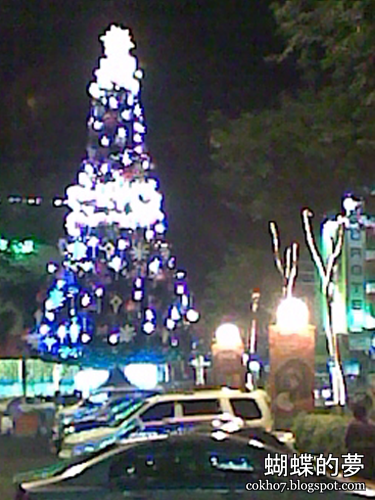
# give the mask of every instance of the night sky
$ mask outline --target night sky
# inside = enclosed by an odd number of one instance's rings
[[[267,225],[257,226],[228,213],[206,178],[214,166],[210,163],[207,118],[210,111],[219,109],[233,118],[240,112],[265,107],[282,90],[294,86],[293,73],[289,70],[267,65],[263,57],[279,48],[268,0],[221,0],[185,1],[181,0],[63,1],[2,0],[0,7],[1,44],[0,65],[1,116],[0,145],[1,176],[0,191],[3,195],[10,189],[18,189],[20,194],[63,195],[65,187],[74,180],[86,147],[86,118],[89,108],[86,88],[102,51],[98,38],[112,21],[132,29],[137,46],[136,53],[145,72],[142,96],[148,128],[148,147],[157,167],[169,222],[169,236],[181,265],[186,268],[197,291],[202,290],[206,274],[219,266],[228,241],[235,243],[269,239]],[[21,181],[26,172],[33,174],[33,180],[27,183]]]

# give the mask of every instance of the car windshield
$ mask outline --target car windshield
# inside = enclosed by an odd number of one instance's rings
[[[112,427],[118,427],[125,421],[134,415],[134,414],[141,406],[145,404],[145,400],[140,400],[132,404],[123,411],[122,411],[118,414],[114,415],[113,420],[111,420],[110,425]]]
[[[131,398],[120,398],[109,402],[107,406],[108,409],[118,408],[116,407],[122,408],[132,404],[140,399],[138,397],[137,399]]]
[[[82,401],[82,402],[79,406],[79,407],[84,409],[87,408],[95,408],[99,406],[100,406],[100,404],[92,401],[88,399],[89,400]]]
[[[95,417],[95,415],[90,418],[94,421],[98,421],[102,422],[105,421],[110,424],[113,422],[117,422],[120,420],[122,420],[125,413],[127,414],[128,409],[133,406],[136,402],[141,401],[138,399],[136,399],[119,402],[115,405],[109,405],[103,408],[99,411]]]

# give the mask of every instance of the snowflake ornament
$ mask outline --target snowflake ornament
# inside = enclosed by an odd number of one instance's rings
[[[56,309],[62,306],[65,301],[64,292],[55,288],[50,292],[49,297],[45,303],[45,307],[47,310]]]
[[[128,343],[136,336],[136,333],[134,327],[130,325],[126,325],[120,328],[119,337],[119,342],[123,342]]]
[[[74,260],[78,261],[83,260],[86,256],[87,252],[87,248],[86,244],[80,241],[76,241],[73,243],[68,245],[67,248],[68,252],[69,252]]]
[[[134,260],[141,261],[145,259],[147,257],[148,251],[147,247],[141,242],[139,242],[135,245],[134,245],[131,251],[132,256]]]
[[[40,342],[39,335],[36,333],[29,333],[27,338],[27,342],[30,346],[32,349],[37,350],[39,346],[39,340]]]

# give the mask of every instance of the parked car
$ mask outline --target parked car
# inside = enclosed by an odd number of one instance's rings
[[[55,445],[60,442],[64,433],[64,429],[70,425],[75,420],[94,413],[98,409],[102,406],[102,402],[95,402],[89,398],[77,402],[74,404],[63,408],[58,411],[55,416],[55,421],[52,429],[51,444],[51,448],[54,449]]]
[[[54,425],[52,432],[50,447],[52,452],[59,453],[61,449],[61,444],[65,436],[74,433],[89,430],[100,427],[114,426],[118,421],[123,419],[128,408],[139,400],[130,395],[126,397],[113,399],[89,412],[86,412],[73,418],[68,420],[68,423],[61,422]]]
[[[56,415],[56,425],[63,426],[69,425],[73,421],[93,413],[102,406],[103,402],[101,401],[94,401],[89,398],[80,401],[72,405],[65,407],[58,411]]]
[[[81,500],[118,500],[122,499],[191,500],[247,499],[257,500],[274,498],[284,482],[290,480],[290,476],[281,476],[277,474],[266,474],[265,464],[268,457],[274,458],[279,450],[255,440],[250,440],[217,430],[213,432],[198,431],[177,435],[159,435],[133,439],[122,445],[115,445],[101,452],[37,471],[20,474],[15,479],[17,490],[15,500],[63,500],[76,499],[78,495]],[[338,491],[326,491],[323,495],[318,491],[308,492],[307,487],[302,490],[284,492],[282,498],[293,500],[329,499],[333,500],[348,499],[348,495]],[[304,485],[329,484],[333,488],[337,481],[326,477],[312,475],[307,478],[298,477],[299,483]],[[249,486],[259,483],[260,481],[267,482],[273,486],[273,491],[259,489],[249,490]]]
[[[155,394],[155,391],[133,391],[126,390],[119,387],[113,387],[109,388],[99,389],[92,393],[89,397],[59,411],[56,416],[56,425],[60,427],[69,426],[70,424],[86,418],[91,419],[96,419],[103,407],[112,401],[123,399],[136,399],[145,398],[154,394]]]
[[[76,432],[72,428],[72,434],[64,438],[59,455],[60,458],[69,458],[102,449],[111,444],[138,432],[153,431],[161,427],[177,425],[186,425],[204,422],[210,422],[220,415],[227,415],[231,417],[240,417],[247,426],[260,427],[271,432],[273,422],[269,406],[263,391],[242,392],[242,391],[224,388],[217,390],[198,390],[187,392],[179,392],[157,395],[137,402],[126,410],[121,419],[109,426],[96,428],[88,431]]]

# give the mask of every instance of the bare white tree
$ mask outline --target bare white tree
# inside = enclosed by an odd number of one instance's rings
[[[331,372],[331,377],[333,400],[334,405],[345,405],[346,399],[346,393],[344,379],[341,365],[339,349],[336,332],[333,327],[332,311],[334,287],[334,269],[342,251],[345,231],[344,220],[339,217],[337,233],[335,241],[332,241],[332,250],[325,263],[317,248],[313,234],[311,225],[312,211],[307,208],[302,211],[303,227],[305,232],[307,244],[318,271],[321,283],[321,291],[326,303],[327,324],[326,329],[326,333],[329,355],[332,361]]]
[[[283,298],[291,297],[297,276],[298,264],[298,243],[293,242],[291,246],[286,248],[285,253],[285,259],[283,263],[280,252],[280,245],[277,225],[273,220],[270,224],[270,228],[275,264],[277,269],[281,275],[283,282],[282,294]]]

